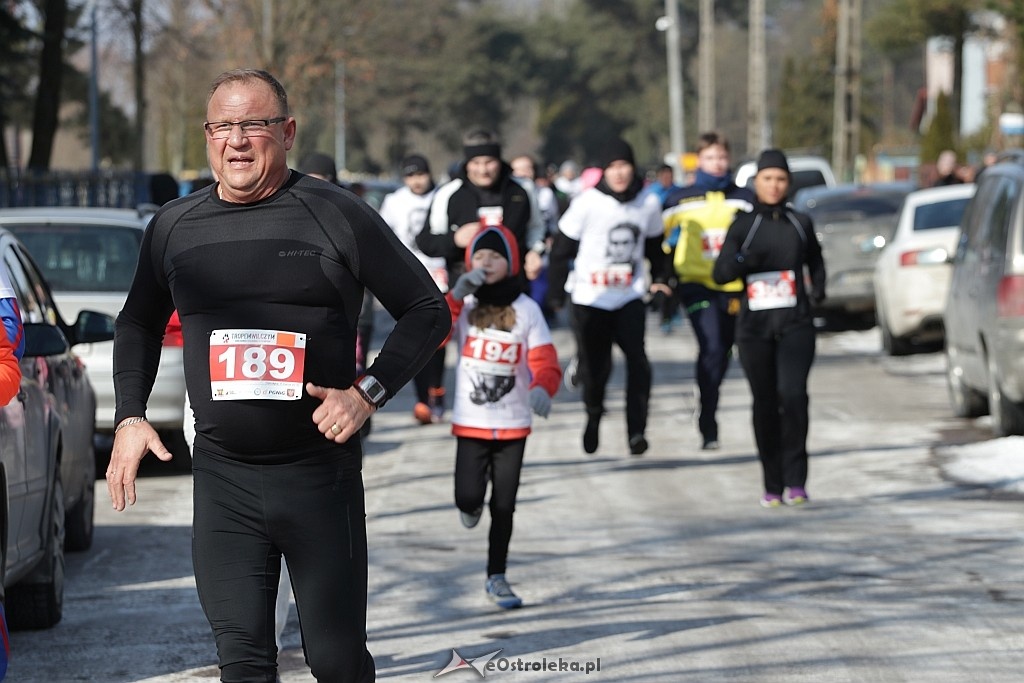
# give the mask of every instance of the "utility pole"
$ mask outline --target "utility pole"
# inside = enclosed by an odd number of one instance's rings
[[[273,70],[274,44],[273,0],[263,0],[262,5],[262,39],[261,50],[263,54],[264,68],[269,70]]]
[[[717,90],[715,80],[715,33],[714,0],[700,0],[699,11],[700,28],[699,49],[699,76],[698,127],[701,132],[709,131],[715,126],[716,112],[715,99]]]
[[[339,173],[347,168],[346,130],[345,103],[345,60],[341,58],[335,63],[335,159],[336,167]]]
[[[767,97],[766,82],[767,76],[765,34],[765,0],[750,0],[749,21],[750,41],[748,67],[748,103],[747,156],[754,156],[768,144],[767,125]]]
[[[92,0],[89,5],[88,10],[90,21],[90,73],[88,91],[91,157],[91,170],[94,174],[98,171],[100,154],[99,150],[100,144],[98,90],[98,53],[97,42],[98,36],[96,0]]]
[[[655,28],[666,33],[666,41],[670,119],[670,155],[674,161],[673,165],[677,176],[681,175],[681,156],[685,149],[685,133],[682,72],[680,49],[680,25],[678,0],[665,0],[665,15],[657,20]]]
[[[861,30],[862,0],[839,0],[838,6],[833,123],[833,155],[832,164],[835,175],[842,181],[853,180],[855,158],[859,148],[860,108]]]

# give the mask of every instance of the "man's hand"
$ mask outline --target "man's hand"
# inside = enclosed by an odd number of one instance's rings
[[[173,456],[163,444],[156,431],[147,421],[129,425],[116,432],[109,465],[105,474],[109,493],[114,509],[119,512],[124,510],[126,505],[134,505],[136,501],[136,492],[135,483],[140,463],[147,452],[151,452],[159,459],[166,462],[171,460]]]
[[[652,283],[649,288],[650,293],[661,293],[667,296],[671,296],[673,293],[672,287],[667,284],[663,283]]]
[[[543,258],[538,252],[531,250],[525,255],[524,270],[524,274],[528,280],[535,280],[540,274],[543,267]]]
[[[376,409],[366,401],[356,389],[351,387],[345,390],[321,387],[308,382],[305,389],[309,395],[321,400],[322,404],[313,411],[312,418],[318,429],[328,439],[340,444],[357,434],[364,423]]]
[[[470,244],[473,238],[480,229],[480,221],[475,221],[461,226],[456,230],[453,236],[453,240],[456,247],[463,248],[467,248]]]

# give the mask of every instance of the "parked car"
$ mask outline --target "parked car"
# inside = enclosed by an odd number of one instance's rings
[[[917,344],[942,341],[944,334],[943,318],[952,270],[951,262],[960,234],[960,222],[966,207],[975,190],[974,184],[959,184],[918,190],[907,195],[902,206],[893,238],[880,254],[875,266],[874,283],[877,322],[881,330],[884,350],[892,355],[904,355],[912,352]]]
[[[991,414],[993,431],[998,435],[1024,434],[1024,199],[1024,152],[1002,156],[982,174],[961,222],[961,235],[953,262],[951,284],[944,317],[946,338],[947,380],[953,411],[959,417],[973,417],[987,413]]]
[[[372,179],[368,180],[356,181],[361,185],[362,199],[375,209],[379,211],[385,196],[395,191],[404,185],[401,181],[393,180]]]
[[[875,263],[881,250],[894,234],[897,214],[904,199],[915,187],[909,183],[877,183],[873,184],[843,184],[835,187],[819,186],[801,189],[793,199],[794,208],[811,216],[823,253],[827,276],[826,299],[818,307],[818,312],[824,315],[836,314],[860,316],[869,321],[874,319],[875,300],[873,279]]]
[[[134,275],[143,234],[151,214],[126,209],[74,208],[49,208],[0,209],[0,226],[13,232],[29,250],[50,284],[61,313],[69,320],[85,307],[116,317],[122,308]],[[155,429],[181,432],[185,391],[181,335],[166,335],[157,376],[147,408],[147,417]],[[114,427],[114,403],[112,341],[75,347],[84,364],[97,394],[96,428],[105,438],[108,446]]]
[[[10,232],[0,229],[0,255],[7,269],[21,310],[25,331],[25,353],[20,365],[23,374],[19,394],[0,410],[0,497],[0,566],[8,622],[12,628],[46,628],[60,621],[62,611],[65,550],[86,550],[92,543],[94,524],[95,461],[92,447],[96,410],[94,391],[79,359],[70,350],[70,346],[108,341],[113,338],[114,320],[106,314],[87,310],[80,311],[73,326],[62,320],[48,285],[27,251]]]
[[[820,186],[833,187],[837,184],[829,162],[821,156],[792,155],[787,157],[791,175],[791,180],[788,195],[792,199],[802,188]],[[756,174],[756,161],[748,161],[740,166],[735,173],[735,181],[737,185],[753,188],[753,179]]]

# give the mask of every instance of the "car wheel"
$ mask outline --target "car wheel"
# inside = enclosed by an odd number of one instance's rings
[[[878,323],[881,331],[883,348],[890,356],[903,356],[911,354],[913,350],[913,345],[907,338],[894,336],[886,323],[883,316],[879,314]]]
[[[1024,410],[1019,406],[1011,401],[1003,394],[999,381],[998,369],[994,360],[990,355],[988,359],[988,391],[989,409],[993,422],[993,430],[996,436],[1003,436],[1024,434]]]
[[[985,414],[986,410],[984,398],[980,393],[965,385],[962,376],[962,369],[947,346],[946,352],[947,368],[946,375],[948,392],[954,415],[961,418],[973,418]]]
[[[7,596],[7,615],[9,626],[13,629],[39,630],[51,627],[61,621],[64,592],[65,566],[64,550],[65,532],[65,510],[63,486],[58,472],[54,478],[49,526],[49,536],[46,541],[44,555],[39,564],[25,580],[10,589]]]
[[[92,546],[94,531],[95,490],[96,479],[95,458],[91,452],[86,460],[87,473],[84,478],[83,487],[77,503],[66,514],[66,525],[65,550],[70,552],[87,550]]]

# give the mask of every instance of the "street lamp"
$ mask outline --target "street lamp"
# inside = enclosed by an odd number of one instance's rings
[[[681,59],[680,56],[679,13],[677,0],[665,0],[665,15],[657,19],[655,26],[657,30],[666,33],[668,80],[670,119],[670,139],[672,163],[678,181],[682,180],[679,160],[685,148],[685,137]]]

